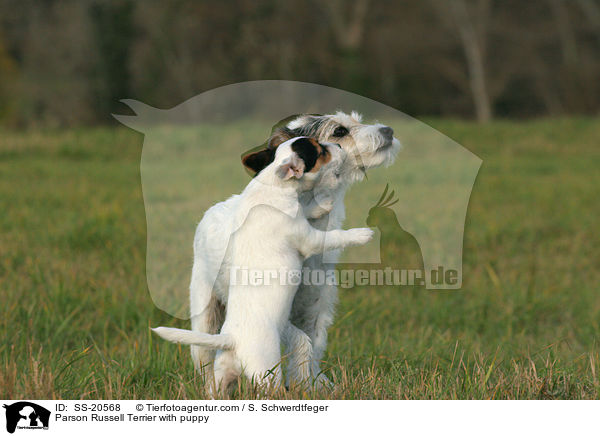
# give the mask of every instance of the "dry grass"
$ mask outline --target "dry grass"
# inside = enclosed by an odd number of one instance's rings
[[[600,331],[600,237],[597,232],[600,186],[600,124],[599,120],[569,119],[522,123],[500,122],[481,127],[469,123],[433,120],[434,125],[482,157],[484,162],[471,199],[465,234],[464,284],[462,290],[434,292],[405,288],[358,288],[342,291],[337,321],[330,331],[330,343],[324,367],[336,386],[332,391],[319,393],[303,386],[273,393],[261,393],[245,381],[230,395],[234,398],[254,398],[266,395],[278,398],[387,399],[502,399],[599,398],[599,359],[597,341]],[[188,326],[153,307],[145,283],[145,222],[139,175],[140,135],[124,129],[95,129],[63,132],[1,133],[0,147],[0,398],[196,399],[205,397],[204,389],[193,370],[188,350],[150,337],[148,326],[161,325]]]

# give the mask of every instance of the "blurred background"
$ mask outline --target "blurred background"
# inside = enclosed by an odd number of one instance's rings
[[[280,2],[274,0],[225,2],[206,1],[54,0],[0,0],[0,125],[15,127],[46,126],[68,126],[114,123],[109,113],[124,110],[118,100],[131,97],[161,108],[169,108],[201,92],[232,83],[251,80],[282,79],[312,82],[344,89],[385,103],[413,116],[456,117],[487,121],[494,118],[520,118],[545,116],[597,114],[600,104],[600,0],[538,0],[526,2],[515,0],[429,0],[418,2],[383,0],[288,1]]]
[[[148,234],[140,166],[144,135],[119,124],[110,114],[133,114],[120,99],[135,99],[157,108],[170,108],[215,87],[253,80],[286,79],[326,85],[372,99],[368,104],[334,104],[343,110],[362,109],[368,121],[378,101],[417,118],[484,160],[469,199],[463,242],[463,284],[461,290],[428,291],[408,286],[358,286],[340,291],[340,302],[322,367],[336,385],[335,392],[320,394],[298,390],[282,391],[277,398],[464,398],[600,398],[600,234],[597,229],[600,207],[600,0],[434,0],[260,1],[0,0],[0,398],[205,399],[204,387],[195,374],[187,348],[152,339],[148,326],[166,325],[187,328],[189,324],[158,309],[148,292],[147,255]],[[244,118],[224,126],[205,118],[191,126],[159,126],[186,161],[163,178],[169,182],[185,179],[189,188],[168,191],[195,225],[208,205],[239,190],[249,180],[238,160],[241,154],[264,141],[273,123],[297,110],[255,122]],[[365,213],[375,205],[386,185],[399,194],[398,217],[424,215],[417,202],[403,199],[409,185],[420,184],[410,153],[434,145],[433,137],[396,128],[404,118],[400,113],[386,120],[406,147],[394,167],[369,173],[369,182],[380,184],[355,202]],[[405,242],[400,237],[386,239],[381,252],[382,264],[391,264],[404,256]],[[192,259],[192,241],[180,243],[183,260],[168,253],[185,270],[179,294],[185,296]],[[233,111],[218,110],[230,104],[246,115],[241,98],[218,98],[210,114],[231,116]],[[272,90],[259,93],[266,106],[296,101]],[[165,209],[174,229],[186,238],[179,216]],[[234,398],[256,398],[258,391],[242,386]],[[209,145],[198,159],[185,152],[201,143]],[[443,196],[450,185],[438,178],[435,191]],[[448,216],[447,202],[437,202],[446,209],[427,217]],[[444,171],[451,175],[452,159],[443,158]],[[387,229],[371,217],[370,225]]]

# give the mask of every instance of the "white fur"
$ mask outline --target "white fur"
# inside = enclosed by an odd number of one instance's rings
[[[312,226],[321,230],[340,229],[345,218],[344,196],[349,186],[356,181],[363,180],[365,169],[391,164],[401,145],[397,139],[388,140],[379,133],[382,124],[362,125],[360,115],[354,112],[350,115],[339,113],[318,117],[300,116],[288,124],[287,128],[302,134],[302,130],[318,120],[318,128],[310,134],[322,142],[338,142],[348,155],[341,167],[336,183],[323,183],[313,191],[308,190],[300,195],[300,200]],[[224,272],[230,262],[226,252],[229,240],[235,229],[234,218],[241,204],[241,197],[236,195],[225,201],[217,204],[208,210],[197,227],[194,242],[194,261],[190,286],[191,318],[192,330],[196,332],[215,333],[220,329],[219,305],[228,306],[228,276]],[[301,382],[308,378],[328,384],[327,379],[321,374],[320,363],[327,346],[327,328],[332,324],[337,300],[337,287],[332,285],[308,286],[301,284],[296,294],[291,311],[292,326],[287,327],[283,339],[289,353],[288,376],[292,381]],[[208,347],[192,345],[191,352],[195,367],[200,373],[214,361],[214,351]],[[324,265],[321,256],[314,256],[304,261],[303,267],[314,269],[329,269],[332,265]],[[333,137],[334,130],[341,125],[349,129],[349,134],[342,138]],[[311,207],[316,202],[324,208],[319,212],[318,208]],[[318,216],[329,211],[328,215]]]
[[[327,251],[367,243],[374,233],[368,228],[345,230],[320,231],[310,225],[299,202],[299,194],[320,181],[331,183],[338,178],[336,174],[345,158],[345,152],[335,144],[327,146],[332,159],[320,167],[315,174],[304,173],[304,163],[292,149],[290,145],[299,138],[293,138],[280,145],[277,149],[274,162],[267,166],[236,199],[237,207],[232,214],[233,229],[227,250],[228,272],[241,268],[285,274],[290,271],[300,271],[305,258]],[[214,381],[217,388],[225,388],[231,380],[243,373],[250,379],[276,386],[281,382],[280,347],[282,336],[297,349],[307,345],[300,330],[291,325],[289,319],[292,305],[298,286],[274,276],[269,283],[249,284],[231,280],[227,295],[227,312],[220,334],[213,335],[201,332],[159,327],[153,331],[170,341],[217,349],[214,367]],[[297,367],[303,362],[296,362]]]

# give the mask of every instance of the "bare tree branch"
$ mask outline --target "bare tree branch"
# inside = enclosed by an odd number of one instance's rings
[[[366,13],[368,9],[369,0],[355,0],[351,5],[349,1],[336,0],[324,1],[324,5],[327,11],[332,27],[337,44],[341,47],[348,50],[357,50],[360,46],[362,42],[364,33]],[[350,9],[349,18],[345,12],[346,9]]]
[[[486,122],[492,118],[492,108],[486,80],[485,61],[485,43],[490,13],[490,0],[479,0],[475,9],[475,18],[470,16],[465,0],[454,0],[452,1],[436,1],[432,3],[436,8],[439,14],[447,14],[454,29],[458,34],[462,49],[466,58],[470,92],[473,100],[477,121]]]
[[[569,19],[569,14],[564,0],[550,0],[550,3],[557,27],[563,61],[565,65],[572,66],[576,65],[578,61],[577,44],[576,38]]]

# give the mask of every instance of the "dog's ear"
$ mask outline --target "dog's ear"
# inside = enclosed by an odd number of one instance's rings
[[[267,148],[247,155],[242,158],[242,162],[245,167],[256,174],[258,173],[272,162],[273,162],[275,154],[275,149]]]
[[[242,157],[242,162],[246,169],[253,173],[253,176],[257,174],[274,160],[275,151],[278,146],[289,139],[290,139],[294,136],[286,128],[281,128],[274,131],[266,143],[263,144],[259,150],[250,153]]]
[[[274,132],[271,136],[268,141],[268,148],[273,149],[277,148],[281,144],[286,141],[292,138],[293,136],[289,130],[285,129],[279,129]]]
[[[278,167],[276,170],[277,175],[284,180],[287,180],[293,177],[298,179],[302,177],[304,173],[305,165],[304,161],[294,152],[290,157],[286,158]]]

